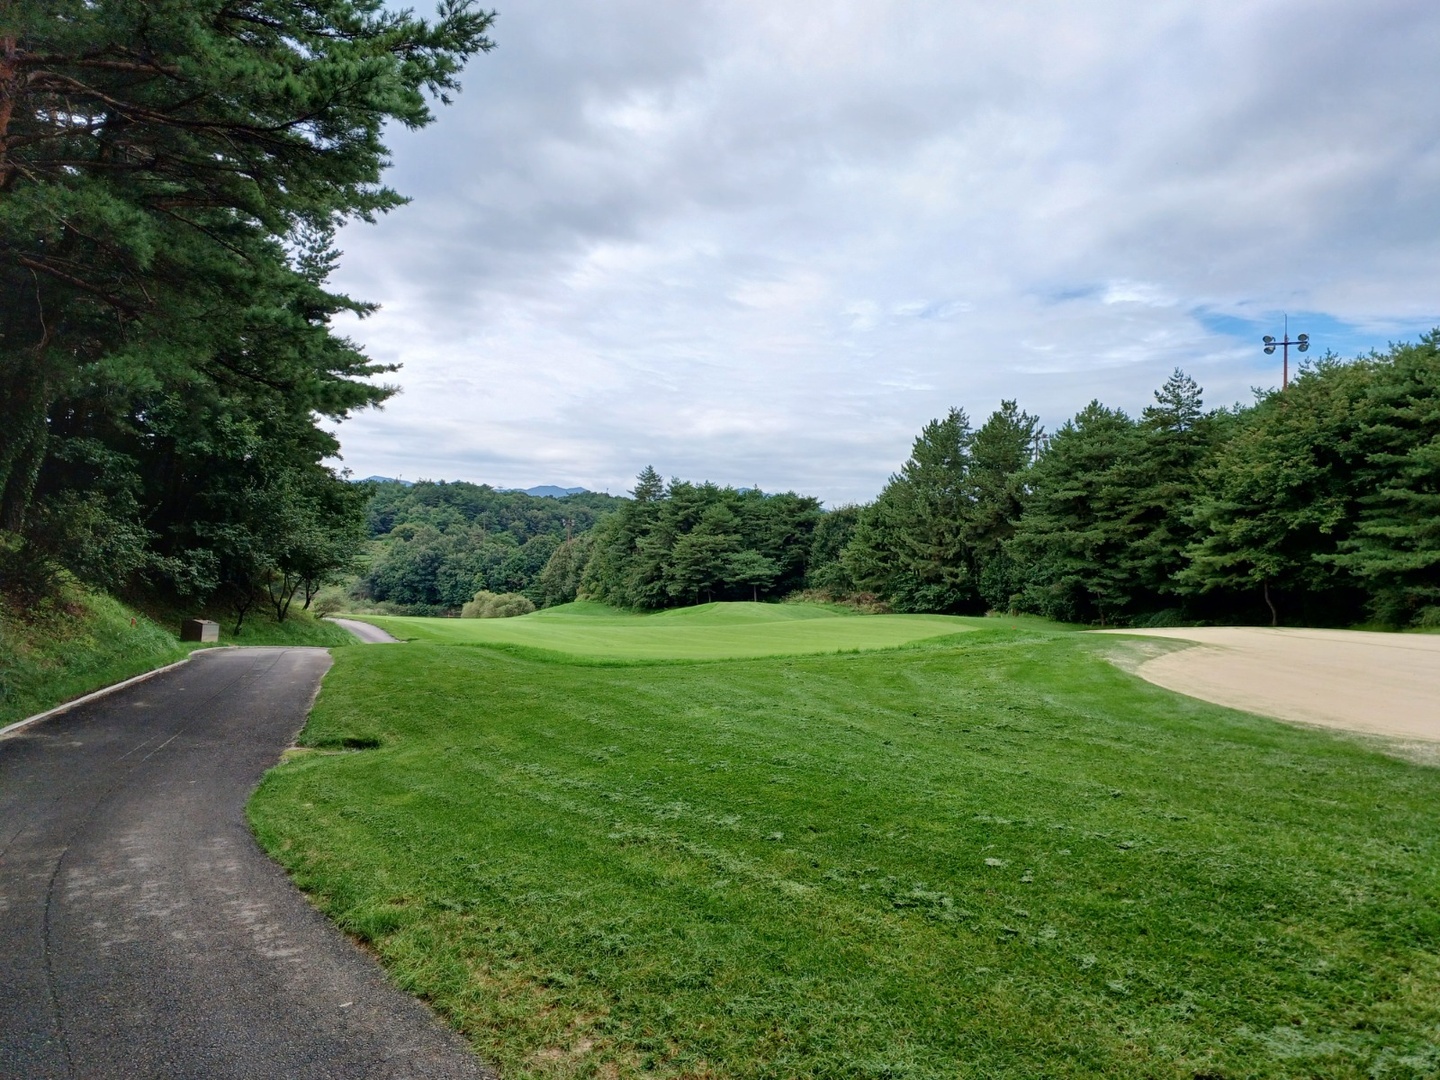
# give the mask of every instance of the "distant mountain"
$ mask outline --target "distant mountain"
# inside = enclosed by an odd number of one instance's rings
[[[570,495],[589,493],[587,489],[580,487],[572,487],[564,488],[552,485],[541,485],[522,490],[525,494],[535,497],[559,498]]]
[[[585,487],[561,487],[554,485],[540,485],[526,489],[495,488],[495,491],[521,493],[534,497],[559,498],[571,495],[591,493]],[[416,482],[377,475],[371,475],[355,482],[397,483],[405,487],[412,487]]]
[[[362,483],[368,482],[383,483],[398,483],[406,487],[414,486],[414,482],[395,478],[376,475],[372,475],[356,481]]]

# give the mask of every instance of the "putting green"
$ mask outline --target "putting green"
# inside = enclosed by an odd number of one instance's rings
[[[938,615],[852,615],[817,605],[789,604],[715,603],[645,615],[620,612],[599,604],[580,602],[508,619],[457,619],[363,616],[397,637],[446,644],[522,646],[593,659],[634,660],[720,660],[893,648],[977,628],[984,620]]]

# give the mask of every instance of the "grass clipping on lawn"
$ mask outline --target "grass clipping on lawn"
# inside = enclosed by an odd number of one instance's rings
[[[1103,642],[1028,624],[971,619],[971,632],[935,647],[786,659],[589,666],[485,647],[426,644],[340,651],[302,740],[313,748],[370,748],[298,755],[268,775],[249,808],[258,836],[329,915],[373,947],[399,983],[435,1004],[506,1077],[1419,1077],[1440,1074],[1440,773],[1372,752],[1345,736],[1289,727],[1170,694],[1106,663]]]

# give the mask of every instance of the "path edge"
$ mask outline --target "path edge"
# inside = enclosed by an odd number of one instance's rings
[[[42,712],[0,728],[0,739],[3,739],[29,726],[125,688],[142,682],[162,673],[179,667],[189,662],[196,652],[213,650],[193,650],[190,654],[180,660],[98,689]],[[234,646],[221,646],[218,648],[231,648]]]

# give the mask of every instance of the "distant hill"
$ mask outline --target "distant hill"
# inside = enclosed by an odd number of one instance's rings
[[[579,494],[590,494],[589,490],[583,487],[561,487],[553,485],[540,485],[526,489],[495,488],[494,490],[502,492],[518,492],[534,497],[559,498]],[[396,483],[408,488],[414,486],[415,482],[372,474],[355,482]]]
[[[414,486],[414,481],[406,481],[395,478],[376,475],[371,475],[356,481],[360,483],[372,482],[377,483],[397,483],[408,488]]]
[[[559,498],[571,495],[588,493],[588,489],[581,487],[574,487],[564,488],[552,485],[542,485],[524,489],[499,489],[503,490],[522,490],[525,494],[535,497]]]

